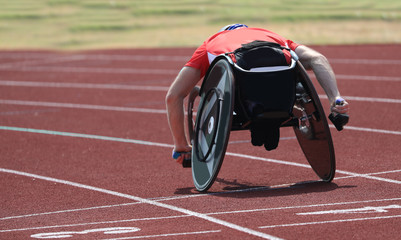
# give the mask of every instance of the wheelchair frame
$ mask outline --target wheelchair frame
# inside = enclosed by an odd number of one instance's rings
[[[242,69],[238,66],[226,55],[219,55],[211,64],[200,89],[195,86],[188,99],[188,130],[193,147],[192,154],[192,175],[196,189],[201,192],[207,191],[213,184],[221,167],[225,154],[229,138],[230,131],[247,130],[252,119],[240,99],[241,89],[237,88],[238,84],[235,71],[240,71],[246,74],[259,74],[254,72]],[[314,171],[323,181],[330,182],[335,176],[335,159],[334,148],[328,123],[316,91],[307,73],[299,61],[292,60],[291,66],[279,68],[270,68],[271,72],[284,71],[291,68],[295,73],[294,99],[291,110],[286,114],[282,112],[266,112],[264,118],[280,118],[281,127],[293,127],[296,136],[306,158]],[[193,122],[193,112],[194,102],[197,96],[201,96],[195,126]],[[261,73],[266,73],[266,68]]]

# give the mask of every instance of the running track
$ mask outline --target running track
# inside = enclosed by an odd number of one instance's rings
[[[321,46],[315,47],[329,58],[337,75],[339,88],[351,105],[351,119],[348,127],[340,133],[332,129],[337,159],[337,173],[333,183],[321,183],[309,167],[290,128],[282,129],[279,148],[271,152],[250,145],[248,132],[232,132],[225,160],[217,180],[208,194],[200,194],[194,189],[190,169],[183,169],[171,160],[172,142],[166,120],[164,101],[166,89],[194,49],[144,49],[96,51],[64,53],[45,51],[0,51],[0,239],[132,239],[141,238],[172,239],[374,239],[395,239],[400,237],[401,215],[401,45],[362,45],[358,46]],[[321,89],[317,87],[327,114],[328,103]]]

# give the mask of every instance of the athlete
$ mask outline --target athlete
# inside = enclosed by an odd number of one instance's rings
[[[176,162],[181,164],[185,160],[189,160],[192,148],[185,135],[184,118],[184,99],[205,75],[208,68],[215,57],[221,54],[232,52],[245,44],[255,41],[265,41],[277,43],[290,49],[295,52],[305,69],[313,71],[319,83],[322,87],[327,95],[331,106],[331,112],[335,114],[348,114],[349,109],[349,105],[341,96],[338,89],[334,73],[326,57],[311,48],[296,43],[268,30],[259,28],[249,28],[245,25],[241,24],[233,24],[224,27],[217,33],[208,38],[194,53],[190,60],[184,66],[179,73],[170,87],[166,96],[167,115],[170,128],[174,141],[173,158]],[[286,58],[291,58],[290,53],[286,52]]]

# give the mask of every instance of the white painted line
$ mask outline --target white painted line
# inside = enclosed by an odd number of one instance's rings
[[[357,201],[343,202],[332,203],[316,204],[304,205],[292,206],[282,207],[270,208],[254,209],[242,210],[230,211],[218,212],[208,213],[208,215],[233,214],[240,213],[260,212],[263,211],[272,211],[283,210],[294,209],[313,208],[324,207],[333,206],[352,205],[356,204],[367,203],[386,202],[391,201],[400,201],[401,199],[401,198],[389,198],[391,199],[386,199],[366,200]]]
[[[125,223],[141,221],[152,221],[156,220],[173,219],[187,217],[191,217],[191,215],[184,214],[186,215],[179,215],[160,217],[153,217],[134,219],[129,219],[119,220],[109,221],[89,222],[83,223],[69,224],[45,226],[36,227],[32,227],[13,229],[6,229],[0,230],[0,233],[12,232],[25,231],[37,230],[50,229],[60,228],[75,227],[90,226],[95,225],[112,224],[121,223]]]
[[[401,135],[401,131],[396,131],[380,129],[366,128],[360,127],[348,126],[344,126],[344,129],[349,130],[361,131],[366,132],[375,133],[388,134],[397,135]],[[334,125],[330,125],[330,127],[334,128]]]
[[[336,170],[337,173],[345,174],[346,175],[350,175],[356,177],[366,178],[367,179],[380,181],[392,183],[399,184],[401,184],[401,181],[385,178],[380,177],[372,176],[368,174],[362,174],[354,173],[347,171],[340,170]]]
[[[53,135],[72,137],[85,138],[90,139],[101,140],[119,142],[136,144],[143,145],[154,146],[159,147],[172,148],[175,147],[171,144],[158,143],[146,141],[130,139],[119,138],[113,137],[109,137],[96,135],[84,134],[77,133],[63,132],[52,131],[46,130],[34,129],[24,128],[10,127],[0,126],[0,130],[20,131],[21,132],[35,133]]]
[[[32,214],[20,215],[6,217],[0,218],[0,221],[8,220],[13,219],[22,218],[26,218],[40,216],[46,215],[59,214],[75,212],[84,211],[95,210],[107,208],[112,208],[130,206],[134,205],[139,204],[139,202],[135,202],[133,203],[117,204],[113,205],[109,205],[93,207],[84,208],[76,209],[72,209],[49,212],[37,213]]]
[[[129,55],[115,54],[112,53],[108,54],[102,54],[80,53],[77,55],[75,54],[71,56],[79,56],[85,59],[92,60],[106,60],[129,61],[181,61],[185,61],[189,60],[190,56],[166,55],[134,55],[135,53]],[[381,59],[351,59],[333,58],[329,58],[329,63],[349,64],[388,65],[397,65],[401,64],[401,60]],[[11,53],[3,52],[0,55],[0,59],[34,59],[41,58],[56,57],[62,55],[57,53],[21,53],[15,52]]]
[[[380,76],[372,76],[354,75],[349,75],[337,74],[335,75],[337,79],[355,80],[374,81],[401,81],[401,77]]]
[[[70,73],[86,73],[91,74],[95,73],[114,74],[136,74],[159,75],[177,75],[180,70],[174,69],[157,69],[135,68],[107,68],[85,67],[71,67],[55,66],[49,67],[33,66],[11,67],[7,66],[3,67],[0,64],[0,70],[5,71],[31,72],[43,72],[41,73],[47,72]]]
[[[393,216],[372,217],[361,218],[349,219],[336,220],[324,221],[308,222],[300,223],[286,224],[276,225],[264,226],[258,227],[264,229],[264,228],[268,228],[287,227],[291,227],[300,226],[313,225],[330,223],[334,223],[351,222],[359,221],[376,220],[389,219],[396,218],[400,218],[401,216],[401,215],[395,215]]]
[[[316,215],[337,214],[350,214],[371,213],[387,213],[389,209],[401,209],[401,205],[394,204],[396,205],[378,206],[366,206],[361,208],[341,209],[322,211],[306,212],[300,213],[296,213],[296,215]]]
[[[71,88],[94,89],[100,89],[123,90],[160,91],[166,92],[170,87],[164,86],[146,86],[138,85],[116,84],[107,84],[85,83],[75,83],[53,82],[42,82],[24,81],[20,81],[0,80],[0,85],[5,86],[30,87],[40,87],[63,88]],[[401,103],[401,99],[378,98],[368,97],[346,96],[342,96],[347,100],[378,103],[376,102],[385,103]],[[319,95],[319,98],[324,99],[329,98],[325,95]]]
[[[140,108],[124,107],[110,106],[96,105],[82,104],[64,103],[46,102],[32,101],[10,100],[1,100],[0,98],[0,104],[20,105],[31,106],[51,107],[60,108],[69,108],[80,109],[97,110],[112,111],[133,112],[150,113],[163,114],[167,114],[167,111],[164,109],[152,109]]]
[[[119,240],[132,239],[151,238],[169,237],[174,236],[180,236],[195,235],[204,234],[217,233],[222,231],[220,230],[211,230],[209,231],[203,231],[193,232],[175,233],[164,234],[154,235],[146,235],[140,236],[124,237],[120,238],[104,239],[105,240]],[[202,237],[205,238],[207,237]]]
[[[33,234],[29,237],[33,238],[44,239],[65,238],[73,237],[77,235],[84,235],[93,233],[114,234],[121,234],[137,232],[141,230],[140,228],[134,227],[109,227],[105,228],[98,228],[88,229],[81,231],[68,231],[54,232],[50,232]]]
[[[66,54],[66,57],[74,57],[78,59],[90,60],[109,61],[164,61],[176,61],[180,62],[189,60],[190,56],[180,56],[158,55],[136,55],[106,54],[80,54],[76,55]],[[62,54],[35,53],[9,53],[11,54],[4,53],[0,53],[0,59],[32,59],[53,58],[63,56]]]
[[[380,59],[341,59],[331,58],[333,59],[329,59],[330,64],[331,63],[340,64],[356,64],[361,65],[359,64],[378,65],[401,65],[401,60]]]
[[[101,188],[91,186],[74,182],[34,174],[13,170],[8,169],[0,168],[0,172],[3,172],[23,176],[40,179],[46,181],[53,182],[66,185],[88,190],[102,193],[114,196],[128,199],[151,205],[167,209],[178,212],[198,218],[214,223],[242,232],[259,237],[266,239],[281,239],[274,236],[261,232],[238,225],[222,220],[200,213],[186,209],[163,203],[151,200],[145,199],[140,197]]]
[[[46,102],[34,101],[12,100],[5,100],[0,99],[0,104],[20,105],[31,106],[53,107],[58,108],[71,108],[82,109],[97,110],[112,111],[133,112],[150,113],[163,114],[167,114],[167,111],[163,109],[158,109],[136,108],[127,107],[107,106],[98,105],[80,104],[64,103]],[[359,131],[384,134],[401,135],[401,131],[396,131],[380,129],[365,128],[361,127],[345,126],[344,129]],[[335,127],[332,125],[328,125],[332,128]]]
[[[84,83],[74,83],[52,82],[44,82],[22,81],[14,81],[0,80],[0,85],[5,86],[31,87],[39,87],[62,88],[71,88],[94,89],[100,89],[123,90],[129,90],[152,91],[161,91],[166,92],[169,87],[161,86],[144,86],[138,85],[116,84],[106,84]]]
[[[69,61],[76,61],[83,60],[83,57],[79,55],[71,55],[67,56],[54,56],[49,58],[41,59],[30,60],[26,61],[27,60],[17,62],[13,62],[4,64],[0,64],[0,69],[7,68],[14,68],[27,66],[32,65],[46,64],[53,63],[59,63]]]
[[[364,102],[381,103],[397,103],[397,104],[401,103],[401,99],[380,98],[366,97],[348,96],[347,96],[343,96],[344,99],[351,101],[360,101]],[[329,98],[325,95],[319,95],[319,98],[323,99],[327,99]]]
[[[0,65],[0,70],[5,71],[31,72],[40,72],[77,73],[86,73],[90,74],[94,73],[121,74],[137,74],[160,75],[177,75],[181,69],[171,69],[132,68],[110,68],[88,67],[47,66],[16,66]],[[401,77],[381,76],[372,76],[354,75],[336,74],[337,79],[355,80],[374,81],[401,81]],[[311,77],[315,77],[312,74]]]
[[[223,215],[228,214],[247,213],[267,211],[272,211],[294,209],[312,208],[333,206],[352,205],[364,203],[375,203],[379,202],[400,201],[401,198],[391,198],[389,199],[363,200],[359,201],[343,202],[331,203],[317,204],[305,205],[293,206],[270,208],[254,209],[240,210],[230,211],[216,212],[204,213],[207,215]],[[133,219],[127,219],[111,221],[93,222],[74,224],[60,225],[46,226],[26,228],[14,229],[0,230],[0,232],[9,232],[22,231],[33,230],[50,229],[66,227],[87,226],[105,224],[111,224],[132,222],[141,221],[148,221],[168,219],[181,218],[186,217],[190,217],[190,215],[173,215],[175,216],[153,217]],[[211,195],[215,195],[216,193],[211,194],[191,195],[189,197],[201,197]],[[265,188],[268,190],[276,189],[281,186],[271,186],[271,188]],[[175,197],[169,197],[162,200],[168,200],[175,199]],[[225,194],[229,192],[217,193],[220,194]],[[287,184],[286,186],[294,185],[292,184]],[[138,201],[136,204],[140,204]]]
[[[127,139],[95,135],[85,134],[53,131],[47,130],[36,129],[24,128],[5,126],[0,126],[0,130],[13,131],[25,132],[34,133],[54,135],[72,137],[76,137],[100,140],[130,143],[162,147],[173,148],[173,145],[169,144],[160,143],[144,141],[140,140]],[[263,161],[267,162],[280,164],[300,167],[307,168],[311,168],[310,165],[280,160],[259,157],[243,154],[226,152],[226,155],[231,156],[250,159]],[[357,177],[365,178],[375,180],[387,182],[392,183],[401,184],[401,181],[394,180],[380,177],[371,176],[368,174],[360,174],[347,171],[336,170],[336,172]]]

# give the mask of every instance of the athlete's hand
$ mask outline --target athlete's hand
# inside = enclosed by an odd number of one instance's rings
[[[340,97],[336,99],[335,103],[336,104],[331,106],[331,111],[334,115],[339,114],[348,114],[349,112],[349,106],[348,102],[347,102],[342,98]]]
[[[343,98],[339,97],[338,97],[335,102],[336,103],[332,105],[331,109],[331,113],[329,116],[329,118],[333,123],[338,131],[342,131],[343,130],[343,126],[347,124],[349,120],[349,114],[348,116],[349,109],[349,105]]]

